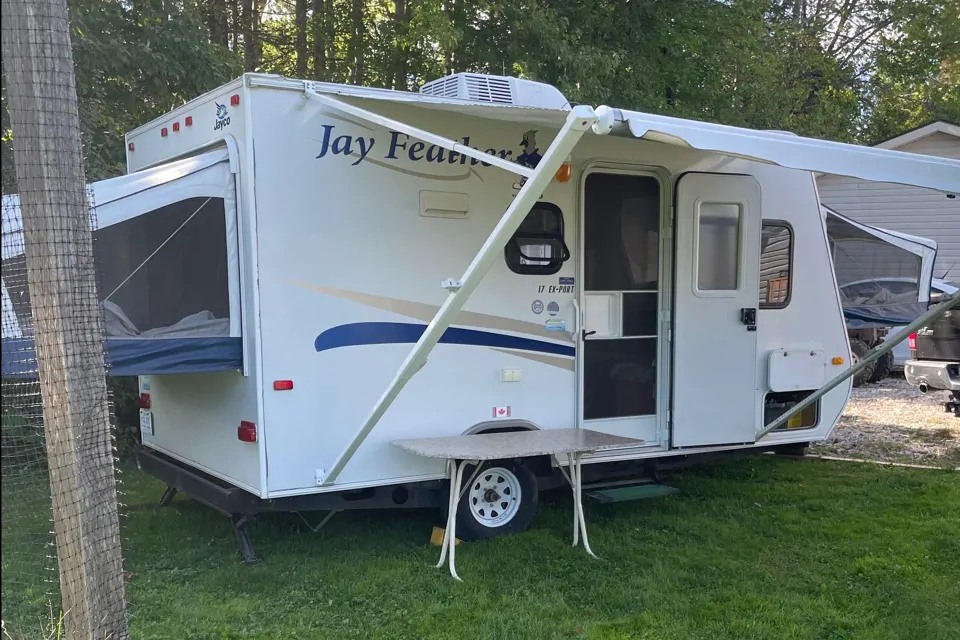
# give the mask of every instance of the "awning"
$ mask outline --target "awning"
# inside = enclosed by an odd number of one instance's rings
[[[787,132],[761,131],[703,122],[697,122],[617,109],[618,122],[610,134],[626,137],[632,137],[800,170],[827,173],[872,181],[902,184],[933,189],[949,193],[960,193],[960,161],[943,158],[802,137]]]

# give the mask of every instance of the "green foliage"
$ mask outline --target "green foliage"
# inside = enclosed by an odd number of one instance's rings
[[[107,382],[115,419],[114,427],[115,433],[116,451],[119,458],[124,459],[132,455],[133,450],[139,443],[139,407],[137,403],[139,396],[138,382],[136,377],[108,377]]]
[[[151,1],[127,2],[120,0],[74,0],[71,4],[72,35],[79,106],[87,158],[87,178],[92,181],[125,173],[124,133],[235,76],[241,71],[236,57],[223,48],[210,44],[209,35],[193,3]]]
[[[573,102],[614,105],[651,112],[759,128],[784,129],[815,137],[871,143],[935,119],[960,121],[960,13],[955,0],[732,0],[579,0],[85,0],[70,0],[80,113],[86,149],[88,179],[96,180],[125,172],[123,133],[238,75],[243,69],[410,90],[445,73],[470,71],[523,76],[555,84]],[[15,189],[5,86],[1,144],[3,192]]]

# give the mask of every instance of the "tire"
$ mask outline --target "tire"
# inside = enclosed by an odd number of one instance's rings
[[[869,353],[870,349],[866,343],[858,339],[851,339],[850,344],[852,356],[852,365],[856,365]],[[873,374],[876,365],[873,363],[854,376],[853,381],[853,386],[858,387],[868,382]]]
[[[892,353],[888,352],[879,358],[875,363],[874,370],[868,381],[871,383],[877,383],[889,376],[894,364],[894,357]]]
[[[538,503],[539,493],[536,475],[529,466],[520,461],[498,460],[483,463],[481,470],[468,487],[465,483],[472,477],[475,467],[469,465],[464,469],[462,495],[458,504],[456,537],[465,541],[476,541],[525,531],[532,522]]]

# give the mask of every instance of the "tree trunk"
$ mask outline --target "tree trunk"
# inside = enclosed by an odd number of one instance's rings
[[[314,66],[314,70],[313,77],[318,80],[327,80],[327,60],[326,49],[328,40],[326,27],[328,18],[327,13],[327,8],[325,0],[314,0],[313,7],[313,18],[312,23],[314,56],[313,54]]]
[[[207,20],[210,37],[211,42],[227,47],[229,42],[226,0],[208,0],[207,7]]]
[[[466,27],[466,15],[463,0],[450,0],[450,20],[454,28],[461,36],[457,44],[451,52],[450,63],[452,73],[459,73],[465,71],[465,66],[464,62],[467,58],[463,54],[461,49],[464,45],[465,38],[463,37]]]
[[[307,0],[295,0],[295,54],[296,58],[295,65],[295,73],[298,78],[306,78],[308,65],[307,30]]]
[[[239,37],[242,30],[241,26],[242,24],[240,5],[238,0],[230,0],[231,9],[230,14],[232,18],[233,24],[230,30],[230,38],[231,50],[235,52],[239,51]]]
[[[364,48],[365,44],[364,5],[364,0],[352,0],[351,9],[350,13],[352,33],[349,46],[349,56],[353,66],[350,81],[352,84],[361,85],[365,81]]]
[[[395,0],[395,12],[394,16],[395,42],[393,61],[393,89],[404,90],[408,89],[407,80],[408,58],[407,46],[402,41],[406,34],[407,25],[409,20],[408,6],[406,0]]]
[[[262,42],[260,38],[260,16],[264,0],[241,0],[241,17],[244,48],[244,65],[245,71],[250,72],[256,71],[262,61]]]
[[[444,55],[445,65],[445,74],[454,74],[455,56],[453,48],[449,48]],[[442,8],[446,13],[451,24],[454,24],[454,18],[455,4],[453,0],[449,0],[443,4]]]
[[[103,345],[103,327],[97,295],[89,205],[87,195],[66,0],[2,0],[2,51],[21,211],[28,284],[33,318],[37,370],[40,384],[64,625],[65,638],[126,640],[128,636],[120,534]]]
[[[216,0],[216,4],[220,10],[218,16],[220,39],[219,37],[218,43],[224,47],[229,49],[230,41],[229,13],[226,0]]]
[[[262,16],[267,0],[254,0],[253,25],[253,38],[255,54],[256,67],[259,67],[263,58],[263,42],[261,36]]]

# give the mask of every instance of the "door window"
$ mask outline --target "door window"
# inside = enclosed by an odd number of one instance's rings
[[[698,214],[697,241],[697,290],[702,292],[709,291],[734,291],[738,289],[738,269],[740,246],[741,207],[737,204],[704,202],[700,204]]]

